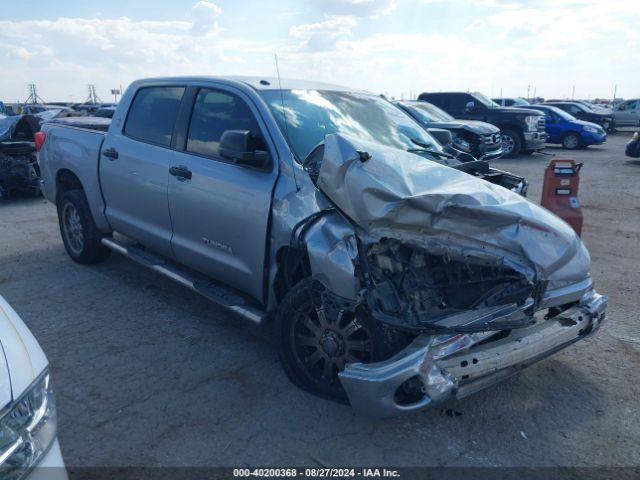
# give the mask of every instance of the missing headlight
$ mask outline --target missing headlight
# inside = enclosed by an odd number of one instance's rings
[[[394,326],[418,329],[433,326],[434,322],[448,315],[478,308],[515,303],[520,304],[533,294],[533,286],[519,273],[498,263],[494,265],[475,263],[470,259],[462,261],[431,254],[425,250],[389,238],[368,246],[367,257],[372,283],[367,299],[369,307],[377,318]]]

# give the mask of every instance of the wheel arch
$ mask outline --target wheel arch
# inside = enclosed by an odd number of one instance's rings
[[[513,123],[501,123],[496,125],[499,129],[500,129],[501,133],[506,130],[510,130],[514,131],[519,135],[521,142],[525,143],[524,142],[524,133],[522,128],[520,125]]]
[[[560,139],[562,143],[566,137],[570,135],[574,135],[578,137],[580,146],[584,146],[585,144],[586,143],[582,134],[575,130],[571,129],[562,133]]]
[[[65,168],[61,168],[56,172],[55,191],[55,197],[57,202],[63,194],[67,191],[72,190],[80,190],[84,191],[84,187],[81,181],[77,175],[71,170],[66,168]]]

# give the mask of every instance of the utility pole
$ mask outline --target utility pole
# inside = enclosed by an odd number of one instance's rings
[[[575,85],[573,85],[572,90],[571,100],[574,100],[575,96]]]
[[[537,88],[534,84],[533,97],[533,102],[536,103],[537,103]]]
[[[527,99],[529,102],[530,98],[530,89],[531,85],[528,85],[527,88]]]
[[[616,98],[617,92],[617,84],[615,84],[614,87],[614,91],[612,101],[612,106],[614,103]]]

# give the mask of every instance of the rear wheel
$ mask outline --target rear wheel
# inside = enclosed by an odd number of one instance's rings
[[[503,130],[501,135],[502,141],[502,146],[504,154],[503,157],[513,157],[519,154],[522,148],[522,142],[520,136],[517,131],[511,130]]]
[[[82,264],[91,264],[100,262],[109,257],[110,250],[100,243],[104,236],[97,228],[90,211],[84,192],[80,190],[70,190],[62,194],[57,203],[58,216],[60,229],[63,242],[68,255],[75,261]]]
[[[291,381],[298,386],[313,393],[339,400],[346,400],[346,396],[337,374],[344,369],[347,363],[360,362],[365,363],[380,360],[383,349],[375,322],[367,317],[335,305],[327,305],[323,300],[324,286],[311,278],[306,278],[293,287],[286,295],[278,310],[276,321],[278,335],[279,355],[284,368]]]
[[[565,149],[574,150],[580,148],[582,145],[582,141],[579,135],[572,133],[567,133],[562,140],[562,144]]]

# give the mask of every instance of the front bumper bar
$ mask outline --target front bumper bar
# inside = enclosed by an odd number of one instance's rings
[[[548,320],[536,317],[536,322],[530,327],[512,330],[508,336],[491,341],[497,332],[485,332],[440,336],[423,334],[416,338],[413,343],[386,361],[368,364],[357,363],[348,365],[339,375],[342,384],[355,411],[371,416],[384,417],[407,413],[431,407],[451,398],[462,398],[491,385],[593,333],[597,330],[605,316],[607,298],[591,289],[583,295],[580,302]],[[397,395],[406,381],[422,383],[421,396],[408,402]]]
[[[547,134],[544,132],[524,132],[524,143],[523,148],[526,150],[530,150],[535,151],[543,149],[548,138]]]

